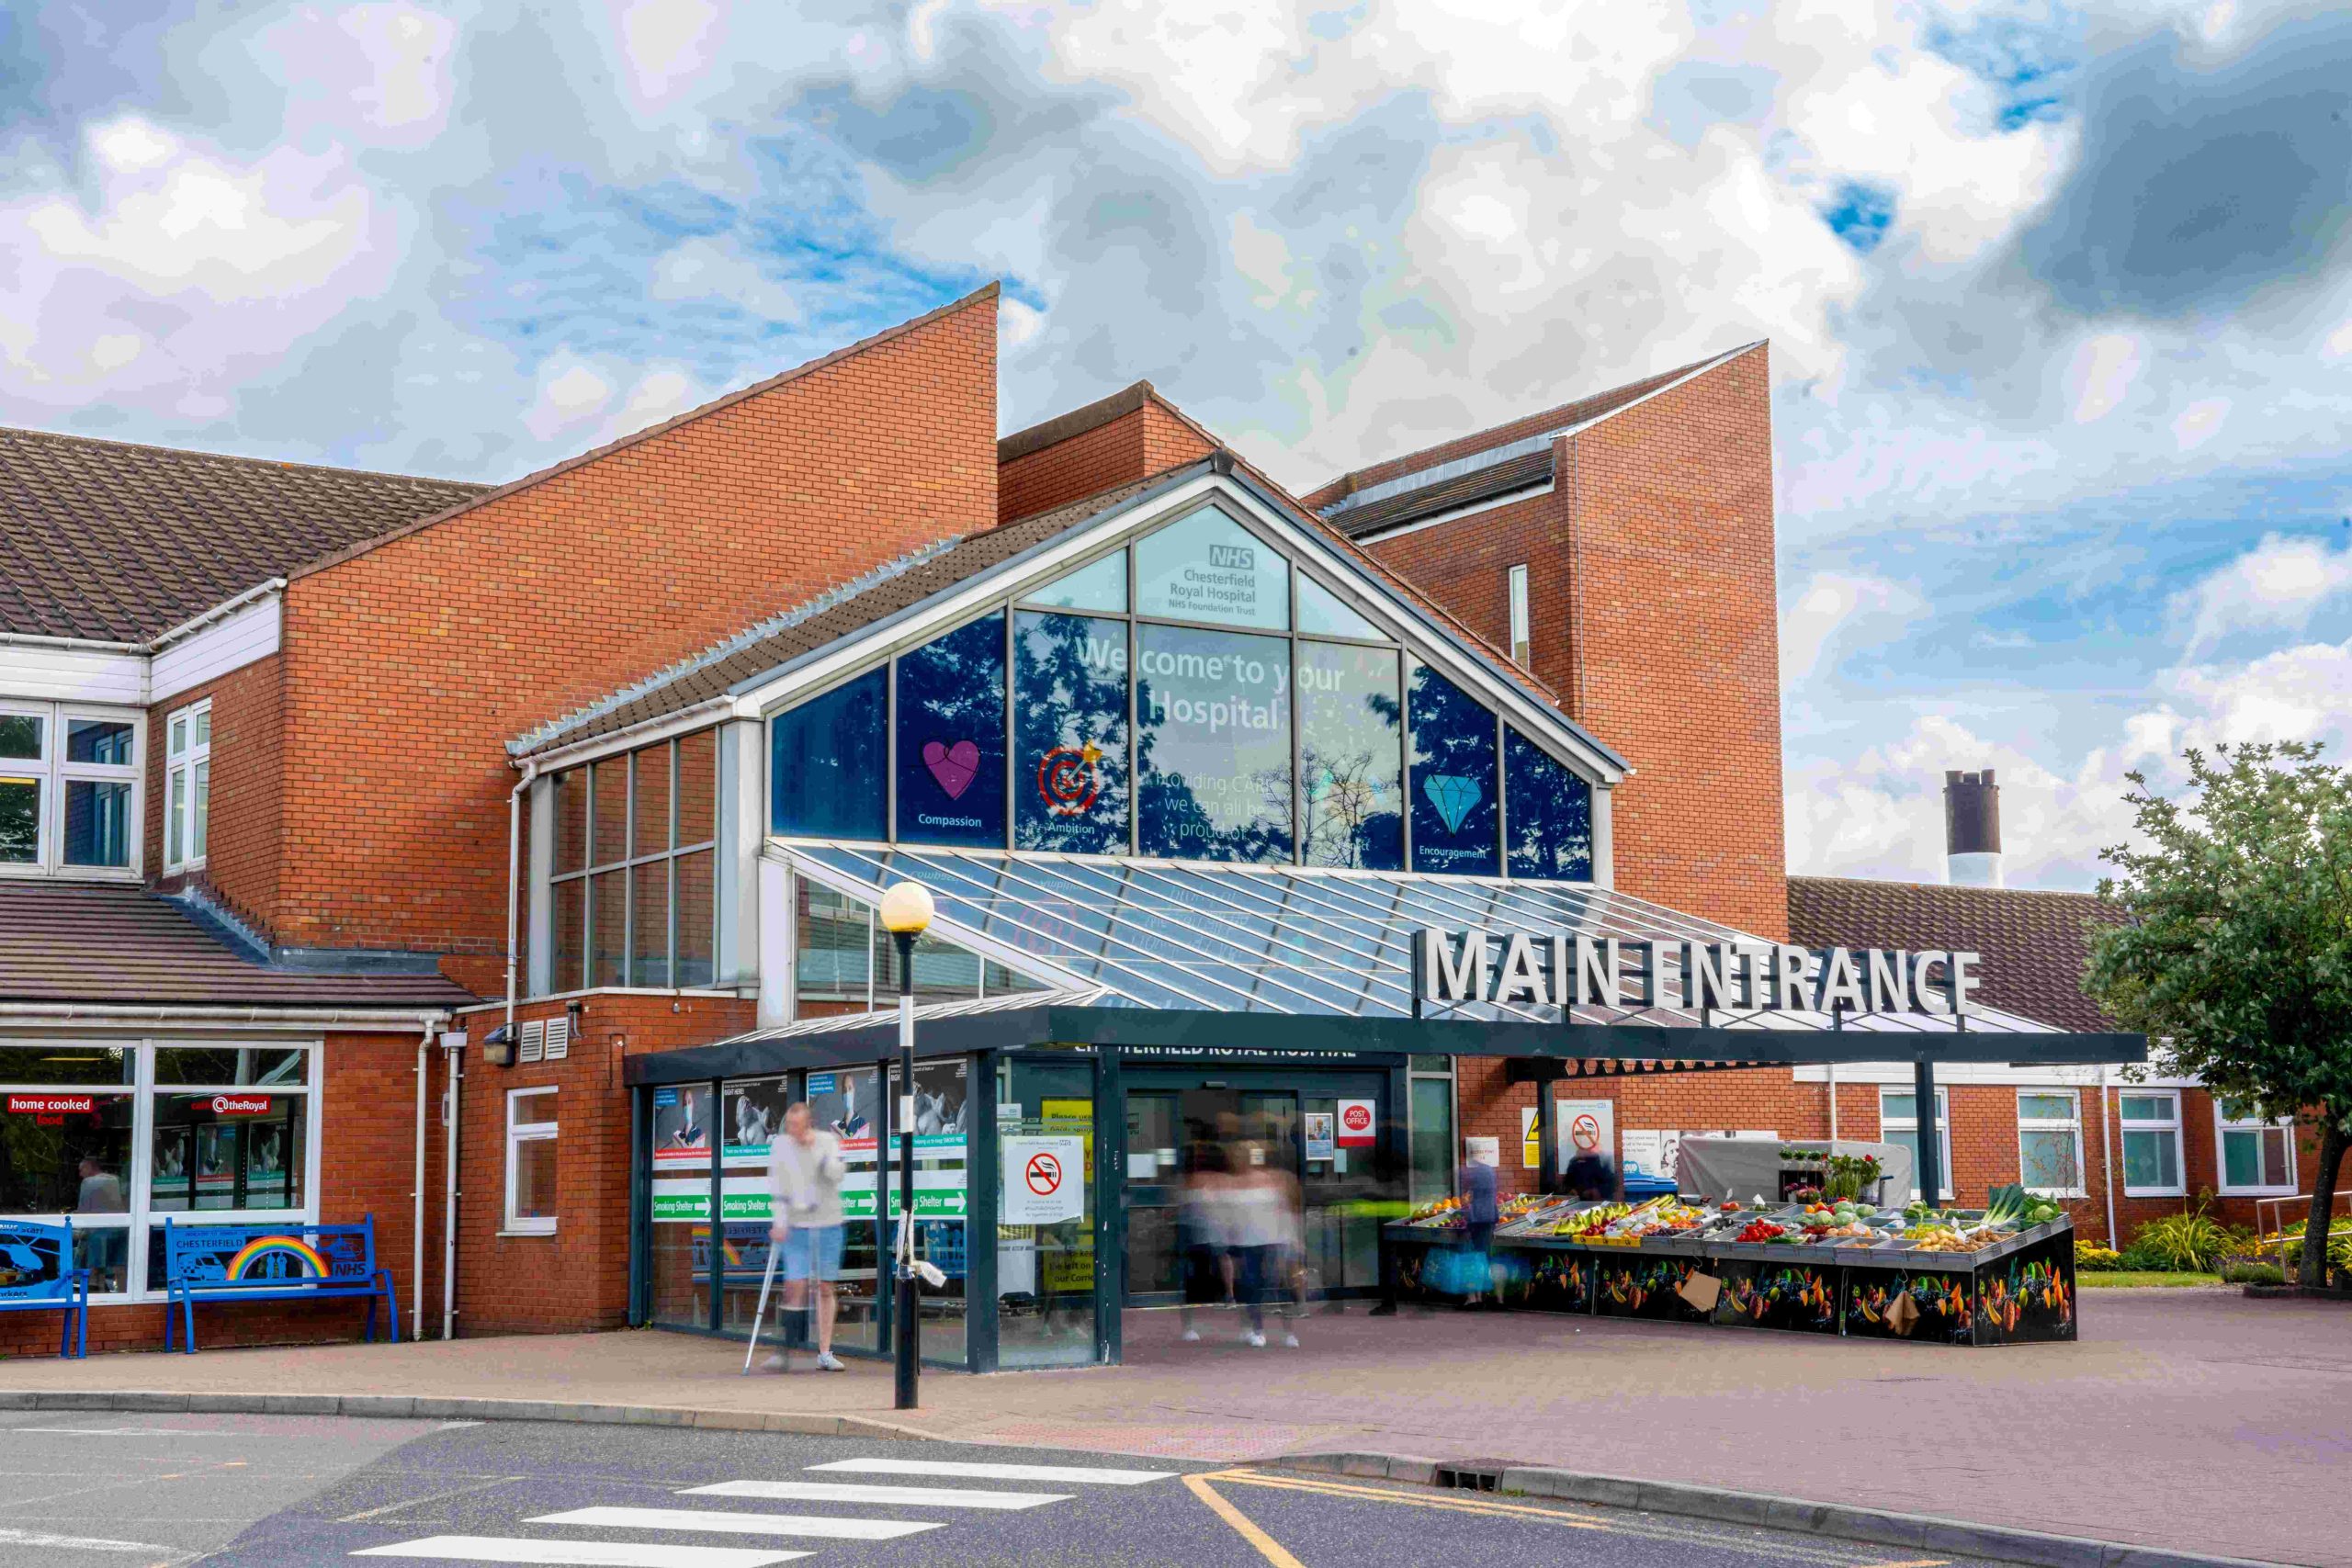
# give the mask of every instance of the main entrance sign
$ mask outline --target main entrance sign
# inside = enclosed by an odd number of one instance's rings
[[[1414,993],[1418,1003],[1445,1005],[1476,1002],[1634,1010],[1665,1007],[1690,1010],[1967,1014],[1979,984],[1977,953],[1686,942],[1651,942],[1563,932],[1544,936],[1424,928],[1414,942]]]

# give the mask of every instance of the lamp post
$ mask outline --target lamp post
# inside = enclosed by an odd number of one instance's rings
[[[919,1304],[912,1249],[914,1206],[914,1030],[911,961],[915,941],[933,918],[933,902],[926,888],[903,881],[887,889],[879,909],[880,921],[895,941],[899,970],[899,1090],[890,1124],[899,1140],[899,1225],[896,1266],[896,1309],[895,1407],[903,1410],[916,1408],[919,1359]]]

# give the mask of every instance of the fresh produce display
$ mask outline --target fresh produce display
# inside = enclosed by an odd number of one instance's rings
[[[1775,1241],[1788,1235],[1786,1228],[1769,1220],[1759,1218],[1749,1221],[1731,1240],[1745,1243],[1758,1243]]]
[[[1607,1202],[1575,1210],[1551,1218],[1541,1218],[1530,1227],[1527,1234],[1584,1240],[1589,1234],[1597,1235],[1632,1212],[1632,1206],[1622,1202]]]
[[[1657,1199],[1612,1226],[1610,1239],[1621,1244],[1636,1245],[1645,1238],[1696,1233],[1710,1218],[1705,1210],[1684,1203],[1675,1197]]]
[[[1997,1244],[2004,1237],[1990,1231],[1962,1232],[1946,1224],[1929,1224],[1909,1227],[1903,1234],[1906,1245],[1915,1251],[1963,1253],[1979,1251]]]
[[[1463,1216],[1464,1201],[1458,1197],[1444,1197],[1423,1204],[1408,1216],[1407,1224],[1422,1228],[1453,1229],[1466,1228],[1466,1221]]]
[[[2005,1229],[2021,1229],[2064,1218],[2066,1211],[2058,1202],[2028,1194],[2020,1185],[2013,1184],[1991,1190],[1984,1216],[1984,1224]]]

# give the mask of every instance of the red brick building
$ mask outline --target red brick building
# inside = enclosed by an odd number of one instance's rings
[[[1650,931],[1823,942],[1782,870],[1768,362],[1760,344],[1288,495],[1145,384],[1000,440],[993,288],[644,432],[494,489],[5,432],[0,455],[0,1088],[71,1101],[63,1121],[1,1122],[0,1215],[74,1224],[101,1346],[157,1342],[167,1225],[312,1226],[370,1217],[409,1331],[519,1332],[665,1320],[676,1291],[715,1328],[737,1322],[733,1216],[775,1094],[829,1094],[808,1066],[697,1102],[646,1065],[746,1037],[790,1041],[887,1003],[896,959],[871,926],[872,879],[893,867],[941,877],[942,933],[915,952],[915,985],[945,1020],[1010,1004],[1219,1009],[1285,1019],[1403,1010],[1404,903],[1450,922],[1528,894]],[[1302,1150],[1351,1104],[1376,1108],[1379,1156],[1300,1157],[1319,1179],[1416,1190],[1448,1180],[1464,1135],[1518,1139],[1536,1093],[1494,1056],[1333,1050],[1312,1095],[1258,1065]],[[1830,1132],[1828,1086],[1785,1066],[1660,1077],[1598,1059],[1558,1099],[1609,1103],[1617,1132]],[[198,1309],[204,1342],[350,1331],[360,1304]],[[2018,1115],[1973,1134],[1978,1084],[1954,1081],[1960,1189],[2013,1175]],[[1045,1065],[1005,1059],[996,1110],[1076,1105]],[[1890,1102],[1857,1079],[1838,1086],[1840,1134],[1876,1136]],[[1973,939],[1932,907],[1905,940],[1947,950]],[[2184,1186],[2199,1185],[2199,1104],[2182,1098]],[[1170,1115],[1208,1090],[1159,1058]],[[1364,1265],[1337,1221],[1326,1241],[1334,1280]],[[12,1314],[0,1343],[38,1345],[45,1327]],[[1392,899],[1390,931],[1360,908],[1373,888]],[[1838,942],[1893,945],[1849,922]]]

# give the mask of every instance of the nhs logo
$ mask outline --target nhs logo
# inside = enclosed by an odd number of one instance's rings
[[[1255,556],[1253,548],[1239,546],[1215,544],[1210,546],[1210,564],[1216,569],[1255,570]]]

